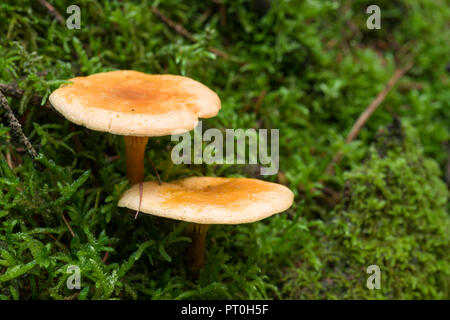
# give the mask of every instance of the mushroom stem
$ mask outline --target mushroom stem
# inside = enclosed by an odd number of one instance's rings
[[[192,240],[191,244],[189,248],[190,264],[192,268],[197,270],[203,268],[204,264],[205,243],[207,232],[210,226],[210,225],[206,224],[202,224],[190,223],[187,229],[192,235]]]
[[[144,157],[146,145],[148,141],[149,137],[128,136],[124,136],[126,151],[127,176],[131,184],[135,184],[144,181]]]

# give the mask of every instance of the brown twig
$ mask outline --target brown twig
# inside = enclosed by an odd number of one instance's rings
[[[105,264],[109,256],[109,251],[106,251],[102,259],[102,260]]]
[[[103,263],[107,263],[106,262],[109,257],[109,252],[111,251],[106,251],[102,259]],[[113,237],[116,237],[117,233],[115,233],[114,232]],[[111,246],[111,240],[108,245],[110,248]]]
[[[256,98],[257,99],[253,99],[254,101],[253,111],[254,113],[258,113],[266,95],[268,91],[268,89],[266,88],[261,91]],[[247,105],[242,108],[242,112],[245,113],[249,111],[252,107],[251,105]]]
[[[137,211],[135,215],[135,219],[137,219],[138,215],[139,215],[142,202],[143,194],[143,184],[141,181],[139,184],[139,202]]]
[[[8,149],[7,148],[6,155],[6,160],[9,167],[9,168],[13,170],[15,167],[15,165],[13,163],[10,150]]]
[[[258,113],[261,106],[266,95],[268,91],[267,89],[263,89],[258,96],[256,100],[254,111],[256,113]]]
[[[0,91],[0,105],[5,111],[5,117],[8,122],[13,136],[23,144],[30,157],[34,160],[38,157],[38,154],[28,139],[23,132],[21,125],[15,116],[9,105],[5,96]]]
[[[152,12],[156,14],[164,23],[173,29],[179,34],[191,41],[193,42],[197,42],[197,41],[192,34],[188,31],[181,25],[176,23],[170,19],[163,15],[159,9],[155,7],[152,7]]]
[[[175,22],[164,15],[158,8],[154,7],[152,7],[152,12],[166,24],[176,32],[192,42],[193,42],[195,43],[199,41],[187,30],[181,25]],[[224,59],[234,62],[238,63],[242,63],[231,56],[227,53],[223,51],[213,47],[209,47],[208,50],[216,55],[221,57]]]
[[[358,135],[360,131],[370,117],[379,106],[383,102],[387,95],[390,91],[395,85],[402,76],[411,68],[413,64],[411,59],[404,67],[397,69],[384,88],[376,97],[359,117],[351,129],[345,141],[348,143],[352,142]],[[334,165],[341,161],[343,156],[341,152],[338,152],[334,157],[327,167],[326,172],[331,175],[334,174]]]
[[[384,89],[383,89],[366,109],[360,116],[352,128],[346,139],[347,144],[352,141],[356,138],[360,131],[374,111],[378,108],[381,103],[382,103],[389,92],[402,76],[409,70],[413,63],[409,63],[408,65],[403,68],[397,69],[394,74],[388,82]]]
[[[75,235],[69,223],[65,217],[63,213],[61,213],[61,216],[68,229],[72,236],[73,237],[75,237]]]
[[[150,157],[148,157],[148,159],[154,171],[158,181],[158,184],[161,185],[162,183],[160,176],[155,166]]]
[[[233,61],[231,62],[239,63],[243,64],[243,62],[239,61],[232,57],[227,53],[218,49],[213,47],[209,47],[208,50],[216,55],[225,59],[226,60]]]
[[[44,233],[50,238],[55,241],[56,245],[57,245],[63,249],[66,250],[68,250],[68,248],[55,237],[51,234],[46,232]]]
[[[46,8],[50,14],[51,15],[60,23],[63,25],[64,25],[64,19],[60,13],[50,4],[45,0],[38,0],[40,4]]]

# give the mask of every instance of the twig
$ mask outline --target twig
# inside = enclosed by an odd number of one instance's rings
[[[24,94],[24,90],[18,87],[19,86],[15,83],[5,84],[0,83],[0,92],[1,92],[6,96],[12,97],[18,99],[22,98]],[[34,106],[41,106],[42,97],[35,95],[33,95],[30,100],[30,104]],[[45,104],[43,106],[47,108],[52,108],[52,107],[49,101],[47,100]]]
[[[109,257],[109,252],[111,251],[106,251],[102,259],[103,263],[107,263],[106,262]],[[115,233],[114,232],[113,237],[116,237],[117,233]],[[110,248],[111,246],[111,240],[108,245]]]
[[[102,259],[102,260],[105,264],[109,256],[109,251],[106,251]]]
[[[261,106],[266,95],[268,91],[268,89],[266,88],[261,91],[258,96],[255,100],[255,104],[253,108],[253,112],[256,113],[258,113]],[[252,107],[249,105],[245,105],[247,106],[243,107],[242,112],[248,112],[248,110]]]
[[[360,116],[352,128],[346,139],[347,144],[348,143],[354,140],[359,133],[361,129],[365,124],[369,118],[372,114],[384,100],[387,95],[392,88],[397,82],[411,67],[413,63],[409,63],[408,65],[403,68],[397,69],[394,74],[388,82],[384,89],[383,89],[366,109]]]
[[[392,88],[393,88],[400,78],[411,68],[413,64],[412,60],[411,60],[402,68],[397,69],[394,74],[390,79],[385,87],[359,117],[353,126],[345,141],[348,143],[352,142],[358,135],[360,131],[370,117],[383,101]],[[327,167],[326,172],[331,175],[334,174],[334,165],[341,161],[343,156],[341,152],[338,152],[334,157]]]
[[[8,165],[10,169],[14,169],[15,167],[15,166],[12,161],[11,153],[8,148],[6,152],[6,160]]]
[[[239,61],[232,57],[227,53],[218,49],[213,47],[209,47],[208,50],[216,55],[221,57],[226,60],[233,61],[231,62],[239,63],[243,64],[243,62]]]
[[[12,132],[12,135],[22,143],[30,156],[34,161],[38,156],[38,154],[28,139],[23,132],[21,125],[15,116],[9,105],[5,96],[0,91],[0,103],[1,107],[5,110],[5,116],[8,122]]]
[[[68,250],[68,248],[55,237],[51,234],[46,232],[44,233],[50,238],[55,241],[56,245],[57,245],[64,250]]]
[[[45,0],[38,0],[40,4],[46,8],[50,14],[51,15],[60,23],[63,25],[64,25],[64,19],[60,13],[50,4]]]
[[[154,7],[152,7],[152,12],[166,24],[176,32],[192,42],[193,42],[195,43],[199,41],[187,30],[181,25],[175,22],[164,15],[158,8]],[[213,53],[227,60],[238,63],[242,63],[243,62],[237,60],[225,52],[213,47],[209,47],[208,50]]]
[[[143,184],[141,181],[139,184],[139,202],[137,211],[135,215],[135,219],[137,219],[138,215],[139,215],[142,201],[143,195]]]
[[[159,186],[160,185],[162,184],[160,176],[150,157],[148,157],[150,164],[152,167],[154,171],[158,181]]]
[[[192,34],[188,31],[181,25],[176,23],[170,19],[163,15],[159,9],[155,7],[152,7],[152,12],[156,14],[163,22],[173,29],[179,34],[191,41],[193,42],[197,42],[197,41]]]
[[[64,222],[68,228],[69,232],[71,233],[72,237],[75,237],[75,235],[69,223],[66,219],[63,213],[61,213],[61,216]]]
[[[261,106],[266,95],[268,91],[267,89],[263,89],[258,96],[255,105],[254,112],[257,113],[258,113]]]

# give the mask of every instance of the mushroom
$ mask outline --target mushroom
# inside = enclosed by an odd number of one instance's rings
[[[169,135],[175,133],[180,134],[191,130],[197,125],[199,117],[206,118],[216,116],[221,106],[220,100],[217,94],[204,85],[192,79],[186,77],[173,75],[151,75],[135,71],[124,70],[99,73],[84,77],[77,77],[69,80],[73,83],[65,85],[57,89],[50,95],[49,99],[54,108],[70,121],[96,131],[101,131],[124,136],[126,151],[127,175],[132,185],[144,180],[144,153],[149,137]]]
[[[196,269],[200,269],[204,263],[204,256],[205,240],[208,228],[213,224],[240,224],[256,222],[277,213],[285,211],[292,205],[294,196],[291,190],[282,185],[255,179],[243,178],[197,177],[192,177],[158,185],[154,182],[145,182],[140,185],[135,185],[124,193],[118,203],[118,207],[124,207],[157,216],[182,221],[189,222],[188,230],[192,232],[192,242],[189,250],[192,266]]]

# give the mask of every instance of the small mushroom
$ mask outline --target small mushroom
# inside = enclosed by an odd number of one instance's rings
[[[291,190],[282,185],[254,179],[242,178],[192,177],[158,185],[154,182],[144,182],[141,186],[135,185],[124,193],[117,206],[136,210],[153,215],[191,223],[188,228],[192,233],[192,242],[189,250],[192,267],[199,269],[204,265],[204,256],[205,240],[208,228],[213,224],[240,224],[256,222],[277,213],[285,211],[292,205],[294,196]]]
[[[84,77],[77,77],[69,80],[73,83],[65,85],[57,89],[50,95],[49,99],[54,108],[70,121],[90,129],[124,136],[126,148],[127,176],[133,185],[144,180],[144,153],[149,137],[183,133],[194,129],[198,122],[198,118],[207,118],[215,116],[218,112],[221,106],[220,100],[217,94],[204,85],[192,79],[186,77],[173,75],[152,75],[130,70],[99,73]]]

